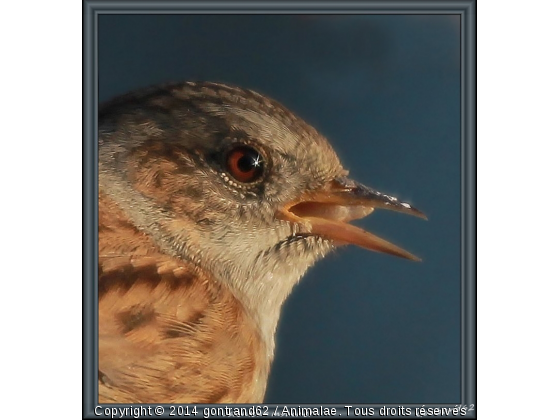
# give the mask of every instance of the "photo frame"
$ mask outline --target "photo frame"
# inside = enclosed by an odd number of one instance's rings
[[[110,16],[113,20],[113,29],[117,18],[125,16],[141,16],[145,18],[151,16],[166,17],[189,16],[194,19],[211,16],[235,18],[255,19],[278,16],[328,17],[332,18],[354,16],[402,17],[407,16],[454,16],[458,23],[457,33],[458,47],[457,81],[456,85],[458,100],[455,104],[458,113],[454,117],[458,123],[456,136],[448,140],[453,143],[452,156],[457,156],[456,169],[449,181],[456,189],[457,199],[449,204],[450,208],[457,204],[456,211],[450,218],[451,222],[441,222],[446,216],[432,218],[430,213],[422,207],[422,197],[416,197],[413,189],[405,192],[412,201],[427,212],[430,221],[426,223],[416,220],[406,221],[393,215],[375,215],[372,220],[383,217],[382,221],[387,222],[387,228],[378,226],[373,220],[374,229],[386,229],[388,233],[384,237],[394,235],[394,227],[403,221],[403,230],[398,232],[400,243],[407,246],[409,239],[419,232],[418,238],[423,239],[429,238],[440,227],[445,234],[445,229],[458,229],[454,234],[460,241],[455,244],[458,254],[453,254],[454,248],[448,248],[457,260],[456,266],[458,271],[451,281],[456,281],[454,292],[445,291],[440,295],[426,292],[426,295],[409,293],[404,301],[417,311],[403,314],[395,309],[399,303],[398,296],[391,303],[387,303],[383,293],[395,296],[397,289],[387,289],[376,294],[375,289],[383,286],[383,279],[341,295],[342,290],[337,283],[327,283],[331,290],[323,295],[321,273],[332,271],[336,273],[347,273],[351,278],[352,269],[364,261],[366,251],[361,251],[353,256],[349,255],[354,251],[347,250],[326,260],[310,270],[296,288],[303,293],[294,292],[295,297],[287,303],[291,307],[284,310],[288,324],[281,324],[279,334],[284,330],[287,334],[279,338],[277,349],[283,353],[276,356],[284,358],[275,362],[285,363],[287,373],[282,381],[268,385],[276,387],[283,386],[289,388],[290,379],[296,384],[304,381],[304,386],[291,385],[294,390],[309,388],[312,383],[325,385],[324,395],[329,395],[328,400],[298,401],[279,401],[269,396],[261,406],[268,406],[268,415],[284,413],[284,408],[296,410],[292,414],[305,415],[301,408],[319,409],[322,415],[329,415],[333,407],[337,416],[350,417],[365,415],[372,417],[409,417],[421,415],[419,409],[432,414],[437,410],[447,409],[450,417],[454,414],[469,418],[476,418],[476,244],[476,73],[476,1],[410,2],[393,1],[389,2],[197,2],[175,1],[164,2],[132,1],[107,2],[98,1],[85,1],[83,8],[83,74],[83,184],[83,373],[83,418],[111,417],[115,410],[126,408],[118,405],[100,405],[97,401],[97,301],[98,297],[97,284],[97,198],[98,194],[97,177],[97,110],[100,102],[109,99],[108,89],[100,84],[100,52],[104,50],[100,42],[100,22]],[[369,350],[361,351],[360,346],[364,347],[388,344],[390,350],[394,346],[392,352],[396,354],[397,344],[415,346],[418,353],[425,352],[423,361],[437,358],[437,354],[430,356],[428,350],[439,347],[420,346],[422,331],[428,331],[432,325],[442,325],[442,316],[434,316],[435,321],[430,318],[430,311],[424,311],[423,305],[413,300],[415,296],[432,308],[443,306],[450,308],[456,307],[455,319],[445,328],[458,339],[455,350],[448,352],[455,361],[450,363],[458,370],[451,374],[458,378],[456,400],[452,401],[422,400],[422,394],[418,392],[415,400],[411,400],[413,394],[409,393],[400,400],[398,392],[394,394],[390,401],[364,401],[360,398],[353,400],[350,389],[336,396],[336,388],[356,379],[355,386],[360,387],[367,375],[360,376],[359,364],[353,363],[350,371],[339,363],[344,357],[340,351],[352,349],[346,357],[353,359],[367,354]],[[354,159],[358,162],[371,162],[367,156],[371,155],[368,147],[367,152],[357,153],[365,156],[362,161],[358,158],[353,158],[345,148],[352,147],[352,141],[341,138],[344,132],[352,131],[355,135],[368,123],[362,118],[347,116],[341,128],[320,120],[320,114],[326,110],[328,105],[313,112],[299,102],[298,95],[306,95],[298,89],[289,93],[289,83],[282,76],[282,72],[290,76],[289,63],[284,67],[278,66],[279,72],[275,74],[269,73],[269,79],[278,79],[280,88],[274,90],[271,84],[263,83],[264,93],[276,92],[283,98],[273,97],[298,113],[308,113],[302,117],[309,122],[334,142],[335,148],[345,163]],[[401,261],[390,260],[391,270],[381,269],[387,263],[377,256],[370,270],[379,270],[384,279],[403,279],[400,286],[418,290],[428,283],[441,292],[442,288],[436,267],[436,262],[444,263],[445,258],[438,259],[427,251],[417,248],[418,253],[423,256],[426,263],[424,271],[432,267],[433,278],[427,272],[425,282],[413,284],[409,278],[416,269],[410,269],[411,263],[407,263],[407,268],[397,269],[393,267]],[[412,143],[403,143],[402,150],[413,150],[412,157],[404,152],[398,155],[390,152],[375,158],[371,165],[381,167],[376,173],[385,185],[394,188],[404,187],[384,180],[398,171],[391,167],[391,163],[401,169],[415,161],[425,159],[427,167],[438,161],[438,156],[427,152],[423,154],[423,148],[417,145],[412,149],[405,149]],[[296,360],[303,353],[290,354],[290,345],[284,340],[293,340],[292,343],[300,343],[297,350],[310,345],[306,338],[316,331],[309,329],[315,325],[319,329],[331,329],[323,334],[317,333],[319,344],[313,344],[317,350],[331,345],[333,354],[338,354],[336,368],[332,365],[314,365],[313,353],[307,353],[303,362],[307,363],[308,368],[303,371],[301,367],[285,359],[292,355]],[[351,106],[348,102],[344,102],[343,95],[332,88],[334,82],[340,75],[344,66],[353,67],[349,59],[355,56],[350,52],[341,57],[348,59],[348,63],[338,64],[337,70],[327,74],[326,79],[330,84],[332,107],[340,113]],[[400,359],[376,359],[377,363],[385,366],[375,372],[384,372],[383,377],[386,383],[390,382],[391,374],[391,366],[417,366],[417,363],[410,362],[410,351]],[[427,367],[421,377],[422,370],[417,370],[408,383],[416,383],[418,387],[438,389],[438,376],[431,377],[431,370]],[[344,314],[355,317],[340,323],[334,317],[321,324],[321,316],[329,312],[354,306],[355,312],[349,311]],[[210,65],[219,66],[219,54],[214,54],[213,61],[205,67],[201,64],[198,74],[194,65],[186,77],[202,78],[207,73],[220,74],[216,71],[211,71]],[[296,329],[298,319],[306,308],[306,302],[314,302],[310,311],[312,319],[305,328]],[[114,92],[118,94],[140,86],[141,81],[134,80],[124,74],[119,77],[126,82]],[[389,325],[402,326],[412,322],[423,318],[423,329],[399,330],[383,330]],[[401,317],[398,324],[379,323],[376,327],[366,323],[371,319],[383,319],[383,313]],[[243,59],[247,62],[260,62],[268,60],[277,65],[282,61],[265,55],[248,53]],[[353,92],[370,92],[372,87],[359,78],[364,76],[358,72],[341,76],[362,83],[363,88],[353,88]],[[233,79],[251,83],[252,73],[243,73],[239,67],[230,66],[225,69],[234,73]],[[361,344],[356,344],[366,327],[378,329],[381,334],[385,331],[387,336],[384,340],[383,335],[366,333]],[[437,192],[431,194],[426,202],[432,203],[438,199],[444,202],[449,197],[444,194],[440,197]],[[141,73],[143,69],[134,67],[135,61],[122,64],[120,68]],[[359,173],[359,180],[365,183],[376,182],[376,179],[369,180],[367,171],[363,168]],[[170,404],[159,404],[163,409],[162,417],[174,416]],[[197,405],[198,411],[194,417],[204,417],[205,410],[217,407]],[[306,82],[310,85],[316,82],[315,91],[320,91],[322,86],[327,86],[326,82],[318,82],[309,77]],[[326,67],[325,62],[318,60],[311,69],[317,73]],[[409,108],[403,105],[401,124],[406,125]],[[418,184],[422,183],[422,174],[415,173],[408,175],[406,179],[419,178]],[[352,26],[348,26],[338,32],[337,36],[344,38],[342,34],[349,32]],[[306,43],[301,35],[291,40],[292,43]],[[342,264],[345,259],[351,259],[347,266],[342,266],[338,272],[334,266]],[[318,389],[308,394],[310,398],[316,398],[322,392]],[[359,295],[366,291],[375,292],[364,297],[365,302],[359,300]],[[352,279],[344,278],[345,288],[352,288]],[[131,406],[125,417],[135,416],[133,409],[141,407]],[[177,74],[163,72],[161,78],[177,77]],[[353,122],[361,128],[349,130],[349,122]],[[384,108],[379,104],[374,104],[372,108],[380,112]],[[313,104],[329,101],[318,99],[306,101]],[[308,278],[315,270],[318,270],[316,280]],[[400,160],[407,156],[406,165],[398,166]],[[323,379],[305,382],[306,376]],[[155,82],[165,82],[169,80],[158,80],[156,75],[150,75]],[[396,40],[386,48],[394,48],[400,41]],[[397,388],[404,383],[396,380],[393,386]],[[381,127],[383,120],[380,116],[375,122]],[[361,321],[356,320],[356,316],[361,314],[365,317]],[[270,54],[279,54],[272,45]],[[431,185],[431,178],[426,176],[425,183]],[[381,137],[386,131],[377,132],[376,138]],[[212,27],[208,26],[207,30],[202,33],[207,36]],[[328,61],[330,55],[328,50],[323,52]],[[391,111],[400,110],[398,106],[392,106]],[[443,172],[439,176],[444,178],[450,174]],[[378,311],[371,310],[372,307],[385,308]],[[329,359],[316,354],[318,360]],[[425,188],[428,193],[438,188]],[[437,243],[433,249],[440,249],[441,244]],[[347,327],[349,334],[340,333]],[[158,32],[151,32],[152,37],[157,37]],[[289,331],[287,325],[293,325],[293,331]],[[224,48],[220,52],[225,55],[228,49]],[[348,162],[348,168],[352,171],[353,165]],[[399,378],[403,378],[405,373],[399,372]],[[352,38],[359,43],[363,38]],[[421,105],[416,104],[414,109],[421,109]],[[441,124],[446,125],[446,119],[442,118]],[[421,224],[425,224],[422,228],[413,227]],[[333,296],[339,295],[340,299],[334,300]],[[336,42],[336,36],[332,37],[331,42]],[[149,416],[149,412],[137,412]],[[380,130],[374,126],[370,131]],[[260,86],[245,86],[252,89]],[[385,150],[394,150],[392,145]],[[394,336],[402,333],[401,339]],[[176,63],[181,63],[181,59],[175,59]],[[327,31],[318,33],[326,36]],[[445,106],[433,109],[443,110]],[[192,39],[187,45],[197,41]],[[348,339],[353,334],[355,340]],[[243,31],[250,32],[245,26]],[[118,50],[112,57],[118,56]],[[343,83],[339,89],[345,89]],[[360,143],[362,150],[365,143]],[[157,41],[153,47],[157,49]],[[227,55],[228,61],[233,59]],[[392,121],[393,126],[398,121]],[[386,167],[380,164],[386,162]],[[297,376],[299,370],[302,376]],[[366,371],[371,368],[363,367]],[[344,46],[344,39],[340,41]],[[341,47],[339,51],[346,51]],[[335,119],[334,115],[328,119]],[[182,415],[187,415],[184,410]],[[214,416],[209,410],[209,415]],[[337,372],[337,376],[331,372]],[[425,97],[423,103],[427,102]]]

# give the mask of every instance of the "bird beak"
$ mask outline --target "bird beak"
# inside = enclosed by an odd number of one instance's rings
[[[365,217],[376,208],[383,208],[416,216],[427,220],[426,216],[420,211],[396,198],[377,191],[344,177],[339,177],[330,182],[325,189],[309,192],[303,195],[298,201],[290,203],[279,210],[277,214],[277,218],[299,224],[304,226],[308,233],[316,235],[332,240],[338,244],[353,244],[374,251],[389,254],[416,261],[421,261],[418,257],[379,237],[347,222]]]

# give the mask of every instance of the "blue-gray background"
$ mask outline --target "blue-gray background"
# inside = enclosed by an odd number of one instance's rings
[[[103,15],[99,16],[99,98],[101,102],[129,90],[169,81],[202,80],[229,82],[267,94],[287,106],[329,138],[353,178],[416,205],[428,215],[429,222],[395,213],[380,211],[357,223],[425,259],[422,263],[415,263],[353,247],[344,248],[312,267],[285,304],[277,338],[277,349],[266,398],[267,402],[308,403],[459,403],[460,387],[460,16],[386,15],[352,16],[288,15],[283,16]]]

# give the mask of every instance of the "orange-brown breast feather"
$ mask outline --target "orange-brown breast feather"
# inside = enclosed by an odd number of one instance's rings
[[[193,265],[160,253],[149,238],[131,225],[123,212],[106,197],[100,194],[99,209],[99,401],[106,403],[236,403],[262,402],[269,368],[263,344],[253,322],[229,290]]]

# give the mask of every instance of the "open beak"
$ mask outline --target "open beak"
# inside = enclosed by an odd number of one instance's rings
[[[325,189],[306,193],[297,202],[293,202],[280,209],[277,214],[277,218],[305,226],[308,232],[331,240],[338,244],[354,244],[375,251],[389,254],[417,261],[421,261],[418,257],[395,245],[377,236],[347,222],[365,217],[376,208],[383,208],[416,216],[427,220],[426,216],[420,211],[396,198],[377,191],[344,177],[339,177],[330,182]]]

